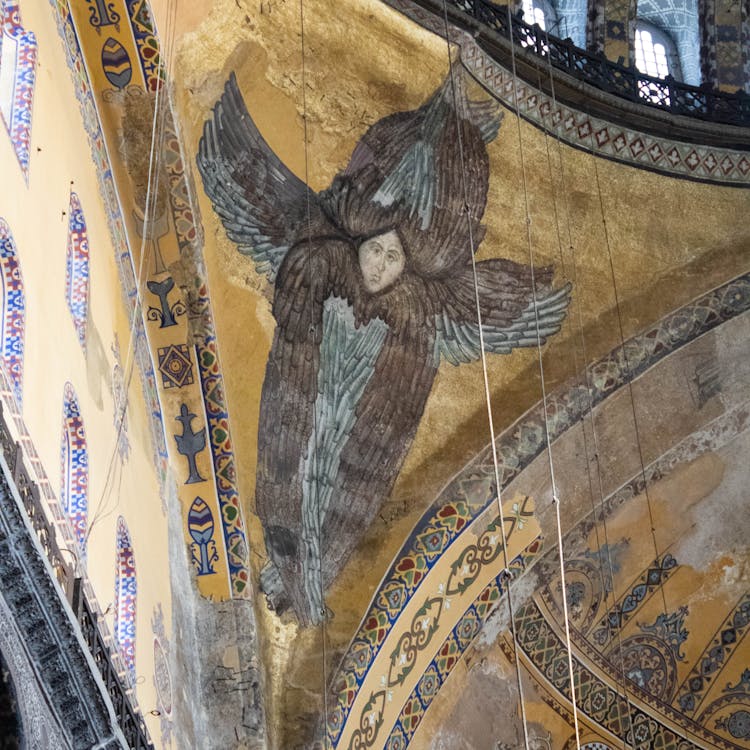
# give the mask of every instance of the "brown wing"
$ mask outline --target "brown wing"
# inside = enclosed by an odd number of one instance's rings
[[[304,598],[294,597],[300,569],[300,547],[302,491],[302,466],[313,427],[313,410],[317,394],[323,301],[337,286],[338,268],[344,263],[339,256],[348,250],[332,242],[296,246],[288,253],[280,267],[276,285],[273,310],[277,323],[261,396],[258,435],[258,461],[256,473],[256,508],[263,525],[269,555],[277,568],[287,595],[298,612],[306,610]]]
[[[542,345],[549,336],[559,331],[569,303],[572,286],[568,283],[556,289],[550,287],[553,270],[550,266],[535,269],[503,259],[494,259],[476,263],[477,279],[485,351],[489,353],[508,354],[513,348]],[[439,303],[435,316],[436,334],[434,355],[437,361],[441,356],[454,365],[480,358],[481,352],[473,270],[468,264],[448,282],[435,284],[432,293]]]
[[[240,252],[252,257],[259,273],[264,273],[273,280],[284,257],[294,240],[298,226],[307,216],[308,208],[314,221],[319,217],[317,196],[283,164],[263,138],[248,111],[238,87],[234,73],[231,73],[222,96],[215,106],[211,118],[205,123],[197,160],[205,189],[231,240],[238,244]]]

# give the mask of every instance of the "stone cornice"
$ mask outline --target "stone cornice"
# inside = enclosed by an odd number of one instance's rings
[[[22,642],[36,680],[58,725],[62,728],[72,748],[127,748],[125,740],[115,720],[114,710],[91,657],[87,651],[70,609],[53,577],[53,571],[24,512],[22,503],[10,480],[11,474],[4,458],[0,456],[0,593]]]

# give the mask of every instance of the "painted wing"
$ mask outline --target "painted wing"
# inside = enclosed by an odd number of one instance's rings
[[[230,239],[236,243],[240,252],[253,258],[257,272],[266,274],[271,281],[275,280],[280,265],[294,239],[300,222],[307,217],[308,206],[316,216],[318,212],[317,196],[283,164],[263,138],[248,112],[233,72],[225,85],[224,93],[213,109],[212,117],[205,123],[197,160],[205,190],[222,221]]]
[[[568,307],[572,285],[568,283],[557,289],[550,289],[552,272],[550,268],[535,269],[534,276],[536,299],[533,290],[531,268],[507,260],[495,259],[477,263],[477,276],[485,351],[489,353],[508,354],[513,348],[535,346],[559,331]],[[481,356],[479,329],[477,319],[473,272],[468,265],[451,283],[444,286],[440,307],[435,316],[436,326],[434,358],[437,363],[442,357],[454,365],[474,361]]]

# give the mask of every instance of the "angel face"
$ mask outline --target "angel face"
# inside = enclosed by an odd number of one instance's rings
[[[395,282],[404,270],[406,260],[402,245],[398,235],[394,229],[371,238],[360,244],[358,256],[365,288],[369,293],[374,294],[384,290]]]

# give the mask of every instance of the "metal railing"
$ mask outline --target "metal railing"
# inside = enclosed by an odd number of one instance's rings
[[[549,60],[553,67],[599,89],[622,98],[675,114],[698,118],[715,122],[743,126],[750,126],[750,95],[742,91],[735,93],[720,92],[707,86],[694,86],[678,81],[672,77],[658,78],[642,73],[633,66],[626,66],[608,59],[603,54],[587,51],[574,45],[570,39],[561,39],[544,31],[536,24],[530,25],[517,16],[508,14],[507,8],[485,0],[445,0],[448,4],[501,36],[512,40],[523,48]]]
[[[129,747],[133,750],[154,750],[143,717],[133,707],[128,697],[126,688],[120,678],[110,650],[98,625],[98,615],[91,606],[83,589],[81,577],[76,576],[73,566],[65,560],[58,542],[54,526],[49,520],[43,507],[38,486],[30,477],[23,460],[22,446],[14,440],[5,418],[2,402],[0,402],[0,446],[28,518],[51,565],[57,579],[76,617],[86,644],[102,677],[106,689],[114,708],[117,720]]]

